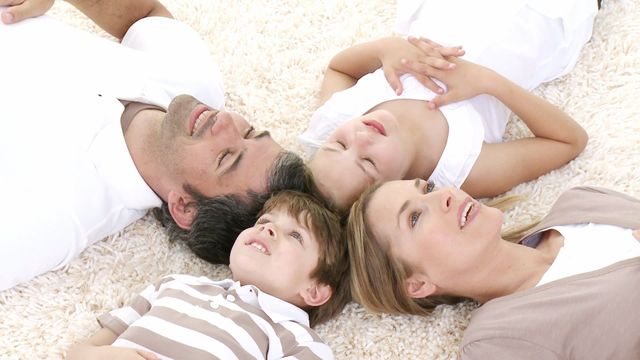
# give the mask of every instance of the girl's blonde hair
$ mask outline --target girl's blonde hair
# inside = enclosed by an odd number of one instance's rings
[[[405,286],[406,279],[411,276],[411,269],[400,261],[392,256],[387,248],[384,248],[374,236],[366,219],[367,208],[374,193],[383,183],[377,183],[368,188],[352,206],[348,220],[346,237],[351,265],[351,294],[354,299],[370,311],[378,313],[428,315],[437,306],[443,304],[454,304],[467,299],[462,297],[450,296],[434,296],[418,299],[412,298],[407,292]],[[517,196],[509,196],[496,199],[487,204],[504,211],[521,199]],[[523,234],[536,224],[520,228],[503,233],[503,238],[509,241],[517,242]]]

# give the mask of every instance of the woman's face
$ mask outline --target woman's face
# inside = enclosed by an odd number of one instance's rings
[[[412,161],[411,142],[402,134],[397,120],[394,115],[385,110],[376,110],[361,117],[350,120],[338,127],[317,152],[309,164],[311,170],[322,193],[343,208],[350,206],[367,186],[378,180],[391,180],[402,179],[407,172]]]
[[[466,295],[458,291],[467,287],[470,277],[483,268],[485,263],[491,259],[501,238],[502,213],[497,209],[485,206],[472,198],[461,190],[454,188],[441,188],[432,192],[426,181],[420,179],[388,182],[375,191],[367,207],[366,220],[374,236],[383,248],[387,248],[393,256],[410,268],[411,276],[425,279],[442,291],[438,293]]]

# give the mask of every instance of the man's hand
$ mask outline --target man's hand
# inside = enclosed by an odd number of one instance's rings
[[[28,18],[36,17],[44,14],[53,6],[54,0],[0,0],[0,6],[8,6],[8,8],[4,10],[0,16],[3,23],[8,24],[16,23]]]
[[[389,38],[381,39],[381,46],[380,59],[386,79],[399,96],[403,92],[402,84],[399,77],[407,73],[411,74],[429,89],[439,94],[445,92],[429,77],[434,74],[435,70],[441,70],[445,71],[455,68],[455,65],[445,57],[458,57],[464,55],[464,51],[459,47],[444,47],[428,39],[422,38],[409,37],[408,40],[400,38]]]

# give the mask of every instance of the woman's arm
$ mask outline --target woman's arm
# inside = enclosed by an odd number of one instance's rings
[[[442,93],[438,85],[429,78],[432,69],[439,69],[444,70],[453,68],[452,63],[446,60],[444,56],[461,56],[465,52],[459,47],[443,47],[426,39],[409,38],[409,40],[397,37],[388,37],[353,46],[340,52],[333,57],[325,73],[320,92],[320,100],[323,104],[333,93],[351,87],[363,76],[374,71],[380,67],[384,68],[385,76],[392,87],[399,94],[403,91],[399,76],[405,73],[410,73],[417,77],[422,83],[434,92]]]
[[[512,110],[528,127],[535,137],[493,144],[484,144],[477,160],[462,188],[474,196],[483,197],[501,194],[516,185],[536,178],[563,165],[574,158],[585,148],[588,138],[586,131],[566,113],[550,103],[526,90],[490,69],[458,59],[450,59],[459,66],[455,72],[441,72],[442,81],[449,86],[449,92],[434,99],[433,105],[437,106],[452,100],[470,98],[482,92],[494,96]],[[451,75],[456,72],[460,72],[455,76]]]
[[[110,346],[117,338],[116,334],[106,328],[102,328],[90,338],[83,342],[74,345],[69,351],[66,358],[70,360],[79,359],[103,359],[107,360],[114,359],[156,360],[160,359],[154,354],[146,351],[114,347]]]

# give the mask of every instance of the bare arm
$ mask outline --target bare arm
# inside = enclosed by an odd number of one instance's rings
[[[113,347],[109,346],[115,341],[117,337],[110,329],[102,328],[90,338],[83,342],[74,345],[69,351],[66,358],[70,360],[79,359],[112,359],[153,360],[160,359],[154,354],[149,352],[137,350]]]
[[[140,19],[151,16],[159,16],[173,18],[171,14],[161,3],[155,0],[68,0],[66,1],[82,12],[104,30],[113,36],[121,40],[131,25]]]
[[[159,16],[172,18],[171,14],[161,3],[156,0],[66,0],[71,4],[87,16],[108,33],[121,40],[124,35],[133,23],[142,18],[152,16]],[[28,18],[39,16],[45,14],[52,6],[55,0],[26,0],[17,2],[13,0],[0,0],[0,5],[6,5],[10,7],[1,14],[2,21],[7,24],[15,23]]]
[[[398,37],[388,37],[353,46],[340,52],[332,58],[325,73],[320,93],[320,100],[323,104],[333,93],[351,87],[363,76],[383,66],[386,78],[390,85],[399,95],[402,91],[402,86],[399,80],[399,74],[410,73],[417,77],[422,83],[434,92],[441,92],[437,84],[429,78],[432,69],[440,69],[444,70],[452,68],[452,64],[446,60],[444,56],[460,56],[464,54],[460,47],[443,47],[426,39],[418,39],[412,38],[408,40]]]
[[[477,160],[462,188],[473,196],[482,197],[498,195],[521,183],[529,181],[558,168],[577,156],[586,146],[588,136],[584,129],[567,114],[543,99],[527,91],[493,71],[486,68],[457,59],[451,59],[458,64],[458,71],[463,71],[465,76],[449,80],[443,78],[443,82],[450,86],[448,93],[433,100],[435,105],[441,105],[449,100],[469,98],[481,93],[486,93],[497,98],[513,111],[528,127],[535,137],[515,140],[496,144],[484,144]],[[445,77],[455,72],[446,72]],[[462,82],[468,84],[461,87]]]

